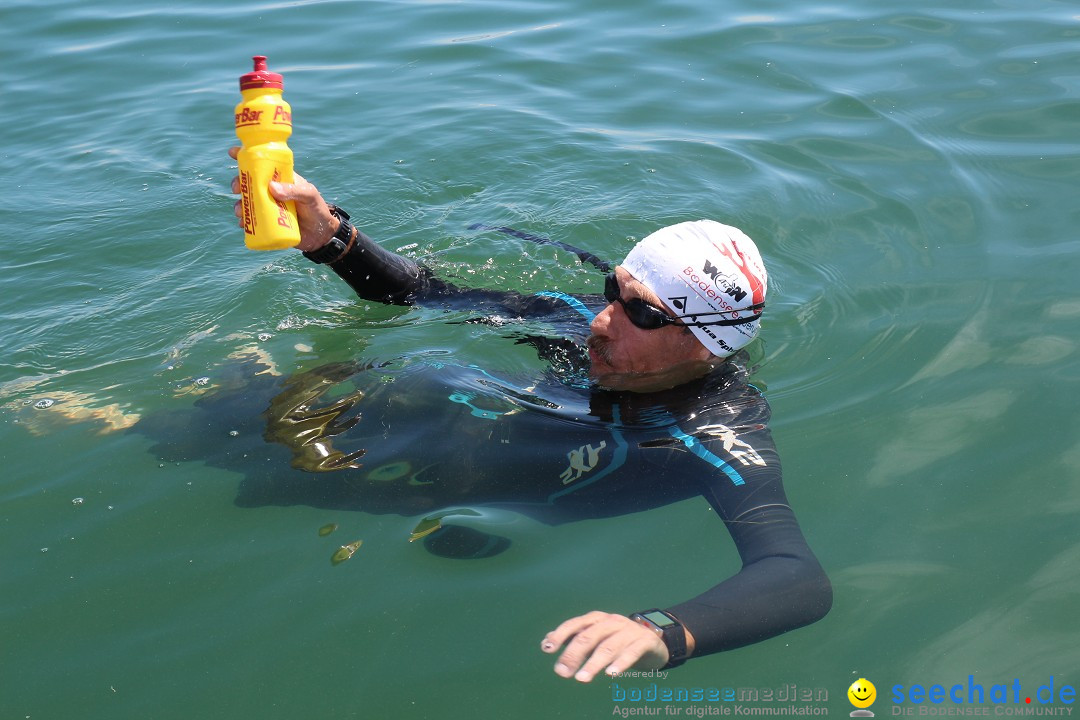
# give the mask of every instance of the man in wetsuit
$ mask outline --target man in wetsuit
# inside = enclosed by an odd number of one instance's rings
[[[590,376],[600,403],[608,403],[613,435],[637,423],[653,433],[635,444],[633,459],[610,464],[624,490],[647,478],[661,494],[665,486],[690,484],[707,499],[726,524],[744,563],[740,572],[697,597],[666,609],[644,610],[629,616],[596,610],[567,620],[545,636],[540,647],[546,653],[560,653],[554,669],[558,675],[587,683],[598,674],[678,666],[688,658],[747,645],[818,620],[831,608],[830,583],[805,541],[783,491],[779,461],[767,427],[768,406],[732,357],[756,336],[768,280],[754,243],[739,230],[710,221],[684,223],[660,230],[641,241],[606,280],[605,307],[593,316],[579,299],[553,292],[524,297],[516,293],[463,289],[443,281],[410,260],[386,251],[353,226],[347,213],[326,203],[314,186],[298,176],[295,185],[271,184],[271,194],[281,201],[295,201],[302,240],[298,248],[313,262],[326,264],[364,298],[394,304],[449,303],[523,317],[542,316],[568,304],[592,319],[587,343]],[[582,445],[577,459],[570,454],[569,483],[598,464],[599,443]],[[638,408],[648,420],[627,419]],[[599,483],[577,494],[587,498]],[[587,502],[603,505],[602,495]]]

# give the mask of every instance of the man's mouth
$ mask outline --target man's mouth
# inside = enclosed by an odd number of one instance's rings
[[[586,342],[589,352],[591,362],[595,365],[597,361],[610,366],[612,362],[610,351],[610,341],[594,335],[590,335]]]

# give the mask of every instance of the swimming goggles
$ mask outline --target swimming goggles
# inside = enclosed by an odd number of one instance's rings
[[[628,318],[636,327],[648,330],[661,328],[668,325],[679,324],[688,327],[717,326],[732,326],[753,322],[761,317],[764,302],[741,308],[725,311],[698,313],[690,315],[672,316],[655,306],[638,297],[623,300],[615,273],[609,273],[605,280],[604,298],[610,303],[620,302]],[[753,312],[750,316],[738,318],[726,318],[708,321],[699,321],[698,317],[716,315],[729,315],[736,312]]]

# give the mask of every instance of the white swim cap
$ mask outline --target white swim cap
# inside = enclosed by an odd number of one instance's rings
[[[663,301],[679,316],[686,316],[686,322],[707,322],[745,318],[759,313],[750,307],[764,302],[767,289],[767,273],[755,243],[739,229],[710,220],[699,220],[665,227],[644,238],[628,254],[622,266]],[[690,330],[705,347],[718,357],[730,356],[753,340],[759,331],[760,319],[742,324],[690,326]]]

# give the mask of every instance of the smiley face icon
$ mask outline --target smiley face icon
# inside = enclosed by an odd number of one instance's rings
[[[873,704],[876,698],[876,688],[872,683],[864,678],[860,678],[851,685],[848,690],[848,697],[853,706],[860,709],[864,709]]]

